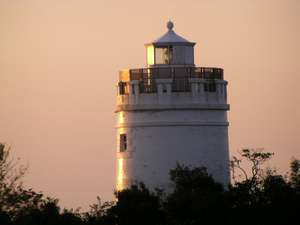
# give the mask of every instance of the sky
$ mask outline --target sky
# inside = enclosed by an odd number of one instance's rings
[[[262,148],[276,154],[270,164],[280,171],[286,171],[292,157],[300,157],[300,41],[300,1],[296,0],[158,0],[147,1],[139,0],[118,1],[90,0],[0,0],[0,140],[11,147],[15,158],[20,158],[22,163],[30,167],[24,182],[27,186],[51,196],[59,198],[62,207],[86,208],[100,196],[104,201],[113,199],[115,172],[116,135],[114,114],[118,71],[124,68],[140,68],[146,65],[146,54],[144,45],[166,33],[166,21],[172,19],[176,33],[195,43],[195,63],[199,66],[224,67],[225,79],[229,82],[228,89],[229,102],[231,106],[229,114],[229,138],[231,155],[236,155],[238,151],[244,148]]]

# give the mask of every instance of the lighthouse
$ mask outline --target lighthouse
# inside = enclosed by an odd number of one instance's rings
[[[122,190],[137,182],[142,182],[151,189],[160,188],[167,190],[172,189],[169,177],[169,171],[175,167],[177,163],[193,167],[205,167],[215,180],[226,185],[230,183],[228,137],[228,125],[227,112],[229,108],[227,101],[227,83],[224,79],[223,69],[212,67],[197,67],[194,63],[194,48],[196,43],[187,40],[175,33],[173,24],[170,20],[167,24],[167,32],[155,41],[145,44],[146,50],[146,67],[136,69],[127,69],[120,71],[117,87],[116,117],[117,117],[116,189]]]

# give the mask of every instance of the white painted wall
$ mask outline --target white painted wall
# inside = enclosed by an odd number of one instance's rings
[[[206,166],[215,179],[225,184],[229,183],[229,177],[228,162],[229,158],[228,153],[228,135],[226,119],[226,112],[218,110],[211,111],[195,110],[181,111],[173,110],[175,111],[150,112],[152,111],[138,112],[133,112],[117,113],[124,118],[124,123],[120,123],[118,127],[118,134],[126,132],[128,141],[128,151],[123,153],[118,153],[117,158],[124,159],[123,167],[116,171],[123,170],[125,175],[123,181],[124,185],[117,184],[118,187],[127,186],[130,182],[137,181],[142,181],[148,186],[152,188],[159,187],[169,188],[169,180],[168,173],[170,169],[174,168],[177,162],[192,166]]]
[[[117,141],[119,147],[119,135],[123,133],[127,133],[128,147],[127,152],[120,152],[117,148],[117,181],[116,188],[119,190],[129,186],[132,182],[141,181],[151,188],[160,187],[170,189],[169,175],[168,174],[170,169],[174,168],[177,162],[192,166],[205,166],[217,181],[228,184],[230,179],[229,170],[228,131],[227,111],[229,107],[226,102],[226,86],[227,82],[221,80],[216,92],[204,92],[200,87],[202,81],[196,80],[191,92],[172,93],[170,89],[164,94],[158,86],[158,93],[145,93],[141,94],[137,91],[133,94],[118,96],[117,101]],[[169,80],[162,80],[157,82],[168,84]]]

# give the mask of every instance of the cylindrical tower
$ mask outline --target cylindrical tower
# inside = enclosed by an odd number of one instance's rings
[[[144,182],[148,188],[163,188],[167,190],[170,188],[169,171],[175,167],[177,162],[188,166],[205,166],[215,179],[224,184],[228,184],[230,180],[229,171],[228,129],[227,111],[230,109],[227,100],[226,82],[223,78],[223,69],[218,68],[194,67],[194,43],[188,41],[176,34],[173,30],[173,22],[167,22],[168,31],[160,38],[150,44],[146,44],[147,54],[147,68],[124,70],[120,71],[118,87],[117,104],[116,112],[117,116],[117,166],[116,189],[121,190],[136,182]]]

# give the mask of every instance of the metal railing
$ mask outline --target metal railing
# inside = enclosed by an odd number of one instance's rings
[[[161,67],[159,68],[150,68],[132,69],[125,71],[120,71],[120,80],[119,85],[121,85],[121,88],[124,89],[124,83],[130,81],[139,81],[139,85],[140,93],[152,93],[157,92],[156,79],[172,79],[172,92],[189,92],[191,89],[190,78],[195,78],[204,79],[213,84],[215,80],[223,80],[223,69],[219,68],[201,67]]]

